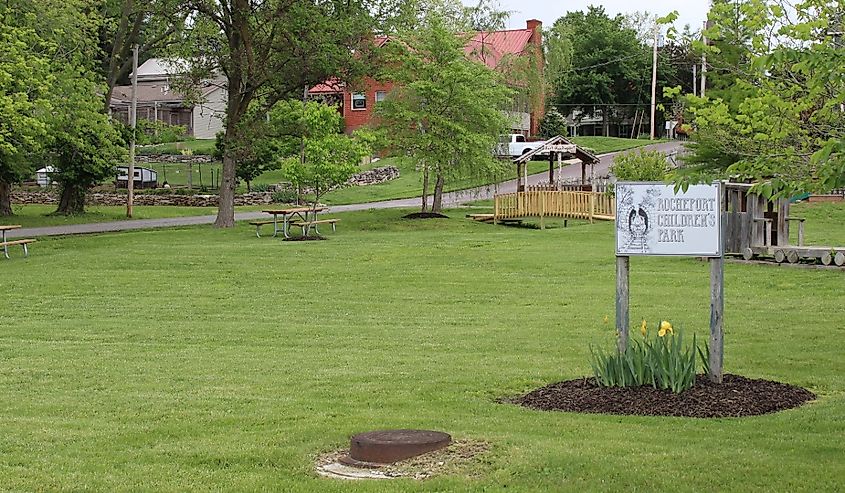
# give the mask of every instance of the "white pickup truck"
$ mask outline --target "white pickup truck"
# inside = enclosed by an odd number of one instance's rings
[[[520,134],[509,134],[501,136],[499,143],[498,150],[499,155],[506,155],[514,157],[520,156],[544,144],[546,141],[535,141],[531,142],[527,141],[524,135]],[[548,155],[548,152],[543,152],[544,157]]]

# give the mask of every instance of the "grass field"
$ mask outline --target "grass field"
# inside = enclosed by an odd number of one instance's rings
[[[54,226],[126,220],[126,206],[87,206],[85,214],[69,216],[51,215],[56,209],[56,205],[13,205],[15,215],[11,217],[0,217],[0,225],[11,224],[18,224],[24,227],[31,227]],[[217,207],[144,206],[135,206],[133,212],[133,219],[153,219],[217,214]],[[238,212],[244,211],[261,210],[264,206],[246,206],[237,208]]]
[[[387,159],[375,164],[382,165],[392,164],[400,168],[400,177],[385,183],[363,187],[350,187],[331,192],[325,196],[325,202],[334,205],[372,202],[376,201],[416,197],[421,195],[422,185],[422,174],[416,170],[413,163],[407,161],[395,159]],[[607,137],[580,137],[571,139],[577,144],[593,148],[598,155],[648,145],[652,141]],[[490,179],[480,178],[470,178],[445,184],[446,191],[451,191],[482,186],[492,183]],[[540,173],[548,170],[548,161],[535,161],[529,163],[528,170],[530,174]],[[516,178],[516,172],[515,168],[505,176],[504,180]]]
[[[181,154],[182,150],[190,150],[193,154],[210,155],[215,151],[216,139],[193,139],[187,141],[144,146],[138,148],[139,154]]]
[[[401,491],[835,491],[845,488],[845,352],[844,272],[727,263],[725,370],[805,386],[819,394],[819,400],[799,409],[754,418],[709,420],[544,413],[495,402],[498,398],[589,373],[588,344],[613,344],[614,283],[613,224],[583,224],[543,231],[472,223],[453,210],[453,219],[415,222],[400,219],[401,210],[345,214],[330,241],[285,243],[271,238],[256,239],[246,224],[225,232],[205,227],[39,240],[28,259],[0,261],[4,286],[0,356],[0,483],[5,490],[185,491],[190,490],[373,492]],[[488,441],[492,449],[466,469],[426,481],[344,482],[317,478],[312,466],[315,455],[346,446],[351,433],[386,427],[414,427],[444,430],[456,437]],[[665,319],[702,335],[709,322],[708,265],[694,259],[635,259],[631,263],[632,318]],[[831,239],[845,243],[845,207],[808,208]]]

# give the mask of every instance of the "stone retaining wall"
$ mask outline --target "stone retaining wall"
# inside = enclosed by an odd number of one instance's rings
[[[385,166],[362,172],[355,175],[348,180],[347,183],[354,186],[363,186],[383,183],[395,179],[399,177],[400,173],[399,169],[394,166]]]
[[[166,195],[136,194],[134,201],[135,205],[167,206],[204,207],[217,207],[219,200],[218,195],[184,195],[170,194]],[[58,195],[50,192],[29,192],[20,191],[12,193],[12,204],[58,204]],[[126,204],[126,194],[112,193],[89,193],[86,198],[86,205],[104,205],[121,206]],[[255,192],[241,195],[235,195],[235,205],[264,205],[272,203],[272,192],[259,193]]]
[[[158,194],[136,193],[134,203],[138,205],[202,207],[217,207],[219,200],[218,195],[204,195]],[[393,166],[386,166],[356,174],[347,183],[353,186],[364,186],[382,183],[399,177],[399,169]],[[58,193],[54,191],[19,191],[12,191],[11,198],[12,204],[58,204]],[[120,206],[126,204],[126,193],[97,192],[88,194],[86,198],[86,205],[107,205]],[[235,196],[235,205],[262,205],[271,204],[273,192],[278,189],[284,189],[282,185],[271,187],[271,191],[265,192],[254,192]]]
[[[213,160],[212,156],[206,155],[192,155],[170,154],[152,154],[146,155],[140,154],[136,156],[136,162],[145,164],[152,163],[185,163],[200,164],[211,163]]]

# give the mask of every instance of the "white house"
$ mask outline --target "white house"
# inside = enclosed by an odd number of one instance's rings
[[[195,104],[185,101],[185,96],[170,86],[173,80],[180,72],[180,62],[153,58],[148,60],[138,67],[137,118],[164,122],[168,124],[185,126],[188,134],[199,139],[213,139],[218,131],[223,130],[223,120],[225,113],[227,94],[222,80],[205,80],[200,90],[202,102]],[[128,115],[131,106],[132,86],[115,86],[110,102],[110,111],[113,117],[125,122],[129,121]]]

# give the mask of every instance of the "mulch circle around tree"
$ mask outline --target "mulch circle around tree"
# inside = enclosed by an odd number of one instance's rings
[[[321,236],[310,235],[308,236],[297,236],[283,239],[283,241],[315,241],[326,240],[329,238]]]
[[[752,416],[766,414],[797,407],[816,398],[815,394],[803,388],[763,379],[752,379],[725,373],[722,384],[711,383],[704,375],[697,376],[696,385],[679,395],[667,390],[657,390],[650,386],[618,388],[600,387],[593,378],[565,381],[549,385],[506,401],[535,409],[586,413],[711,418]]]
[[[402,217],[408,219],[424,219],[441,218],[448,219],[449,217],[445,215],[439,213],[429,212],[417,212],[415,213],[408,214]]]

